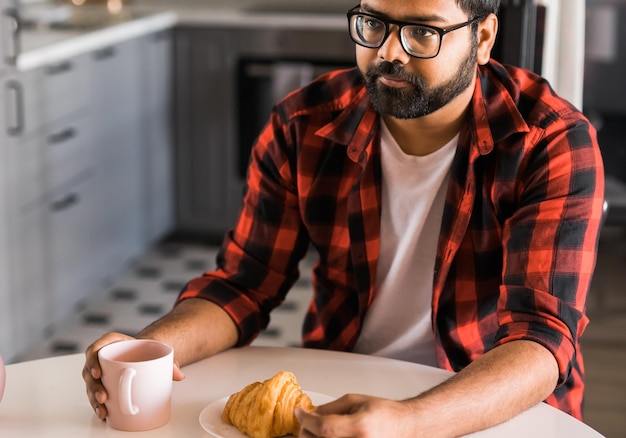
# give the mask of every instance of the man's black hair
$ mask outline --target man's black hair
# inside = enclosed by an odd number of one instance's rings
[[[476,17],[485,17],[491,13],[497,14],[500,6],[500,0],[456,0],[457,5],[465,12],[467,13],[469,19],[472,19]]]

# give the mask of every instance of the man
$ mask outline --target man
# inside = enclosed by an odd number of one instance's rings
[[[395,401],[353,394],[317,409],[315,413],[296,412],[305,437],[457,436],[493,426],[544,400],[581,419],[583,365],[578,340],[586,325],[585,302],[595,261],[604,185],[601,158],[592,126],[573,106],[556,96],[545,81],[529,72],[489,61],[497,30],[498,0],[366,0],[349,12],[350,34],[356,44],[358,70],[334,72],[287,97],[277,106],[253,150],[243,208],[236,228],[226,236],[218,261],[218,269],[188,283],[172,311],[138,335],[174,344],[177,364],[182,366],[234,346],[246,345],[267,325],[270,311],[279,304],[298,276],[298,263],[311,245],[320,255],[314,271],[315,294],[303,327],[303,346],[363,352],[431,364],[459,372],[448,381],[409,400]],[[90,401],[100,419],[105,417],[105,392],[99,380],[98,348],[126,337],[115,333],[103,336],[88,348],[84,376]],[[178,367],[173,378],[184,378]]]

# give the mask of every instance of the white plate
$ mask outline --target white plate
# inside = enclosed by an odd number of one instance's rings
[[[248,438],[245,434],[241,433],[237,428],[222,421],[222,412],[229,397],[225,397],[211,403],[202,410],[199,417],[199,422],[203,429],[211,435],[217,438]],[[327,395],[309,391],[305,391],[311,399],[314,405],[318,406],[334,400],[335,398]]]

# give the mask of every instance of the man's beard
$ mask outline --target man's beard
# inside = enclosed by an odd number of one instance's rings
[[[476,62],[477,46],[473,44],[469,54],[462,63],[457,73],[451,79],[436,87],[428,87],[423,78],[406,73],[400,64],[384,61],[380,63],[370,65],[365,73],[361,72],[374,107],[379,114],[392,116],[401,119],[411,119],[421,117],[432,113],[443,107],[463,92],[471,85],[476,73]],[[395,88],[387,86],[378,82],[378,78],[384,74],[390,74],[409,82],[410,86],[403,88]]]

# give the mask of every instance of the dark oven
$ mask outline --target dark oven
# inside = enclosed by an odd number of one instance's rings
[[[250,152],[256,138],[267,121],[272,108],[276,102],[292,91],[308,83],[318,76],[335,69],[355,66],[354,53],[354,45],[349,38],[346,30],[337,31],[303,30],[286,30],[282,32],[276,31],[274,47],[261,47],[253,45],[242,45],[237,64],[237,148],[238,152],[237,169],[238,176],[244,179],[249,159]]]
[[[256,138],[267,121],[273,105],[290,92],[310,82],[315,78],[329,71],[340,68],[354,67],[354,63],[348,59],[344,60],[314,60],[283,58],[278,59],[256,58],[243,58],[239,60],[238,71],[237,121],[238,125],[238,174],[242,179],[245,175],[251,150]]]

